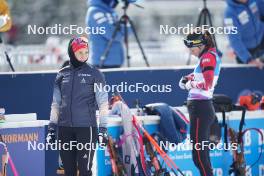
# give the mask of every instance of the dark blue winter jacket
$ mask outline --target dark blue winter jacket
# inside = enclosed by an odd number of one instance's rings
[[[187,135],[187,123],[189,123],[186,119],[184,115],[178,110],[176,110],[164,103],[156,103],[152,104],[145,105],[145,106],[148,110],[147,109],[148,114],[156,114],[160,115],[160,135],[161,135],[163,139],[160,139],[165,142],[166,141],[177,144],[182,142],[186,139]]]
[[[111,38],[115,28],[118,17],[115,11],[100,0],[88,0],[88,4],[89,6],[86,19],[87,25],[88,27],[93,28],[99,28],[105,32],[98,34],[91,34],[87,37],[89,37],[90,45],[90,55],[92,62],[93,65],[100,65],[100,59],[105,50],[106,47],[108,43]],[[123,38],[123,33],[121,28],[121,31],[117,33],[109,54],[104,63],[104,66],[121,66],[123,63],[124,59]]]
[[[70,127],[97,127],[96,116],[96,112],[97,108],[101,109],[100,107],[105,104],[108,104],[108,95],[106,92],[96,89],[95,84],[104,86],[105,82],[104,78],[101,72],[92,66],[86,63],[81,66],[77,68],[75,68],[71,65],[65,67],[59,71],[55,80],[53,98],[51,109],[50,125],[54,125]],[[100,117],[100,126],[105,127],[106,125],[105,117]]]
[[[238,34],[230,34],[228,35],[231,46],[234,50],[236,54],[240,59],[243,63],[247,63],[250,59],[254,59],[249,50],[257,47],[261,42],[264,38],[264,22],[260,20],[264,15],[264,0],[248,0],[248,3],[246,4],[237,3],[235,0],[227,0],[227,7],[225,11],[225,17],[224,22],[226,27],[237,27]],[[258,55],[254,57],[259,57]],[[264,50],[263,53],[264,55]]]

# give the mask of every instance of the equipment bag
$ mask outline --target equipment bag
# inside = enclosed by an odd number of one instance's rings
[[[148,115],[159,115],[160,117],[160,124],[159,128],[160,130],[160,134],[166,141],[177,144],[182,142],[186,139],[187,135],[187,123],[190,123],[186,119],[184,115],[179,110],[175,109],[164,103],[153,103],[155,104],[151,104],[145,105],[144,110]]]

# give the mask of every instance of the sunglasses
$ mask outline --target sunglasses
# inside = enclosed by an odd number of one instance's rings
[[[184,45],[185,43],[186,47],[190,48],[195,47],[197,47],[205,44],[204,43],[202,40],[190,40],[184,39]]]

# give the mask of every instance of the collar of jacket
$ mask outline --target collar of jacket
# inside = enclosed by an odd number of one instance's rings
[[[252,0],[248,0],[248,2],[246,3],[239,3],[238,1],[234,0],[227,0],[227,4],[230,6],[239,7],[243,7],[247,6],[252,3]]]
[[[70,62],[70,69],[73,70],[79,70],[87,66],[89,64],[85,63],[78,67],[74,67]]]
[[[115,13],[114,9],[110,7],[100,0],[88,0],[89,7],[92,6],[96,6],[101,8],[105,10],[106,11],[110,12],[111,13]]]

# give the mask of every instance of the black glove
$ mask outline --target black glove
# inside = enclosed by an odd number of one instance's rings
[[[99,145],[103,145],[106,146],[108,142],[108,139],[107,128],[103,127],[99,127],[98,139]]]
[[[48,133],[46,139],[47,143],[52,144],[54,144],[56,141],[56,128],[52,127],[48,127]]]
[[[179,82],[179,87],[182,89],[186,89],[185,86],[185,85],[188,81],[188,78],[186,77],[182,77],[180,81]]]
[[[189,81],[187,77],[183,76],[185,77],[182,77],[181,81],[184,85],[185,84]]]

